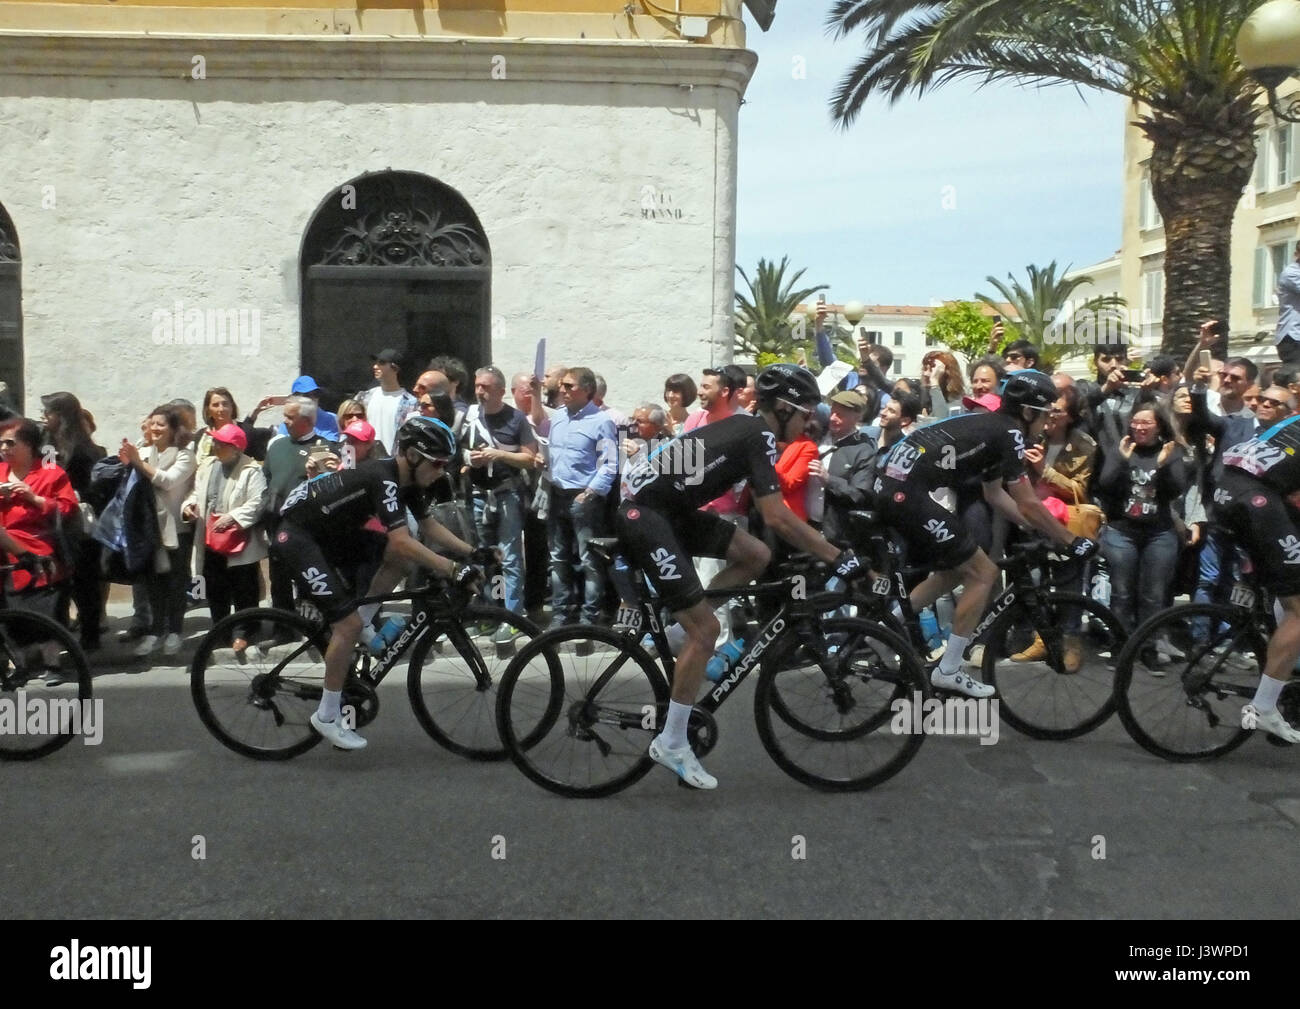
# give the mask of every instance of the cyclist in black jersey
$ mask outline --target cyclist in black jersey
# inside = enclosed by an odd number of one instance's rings
[[[1214,495],[1217,516],[1247,551],[1259,582],[1274,591],[1282,615],[1268,644],[1264,666],[1254,700],[1243,710],[1243,727],[1262,729],[1289,742],[1300,742],[1300,731],[1288,724],[1276,707],[1283,685],[1291,678],[1300,653],[1300,517],[1287,499],[1300,489],[1300,416],[1290,416],[1243,443],[1226,448],[1223,457],[1224,473]]]
[[[667,722],[648,750],[651,756],[695,788],[715,789],[717,780],[704,771],[687,743],[686,725],[721,625],[705,598],[692,562],[695,555],[725,558],[729,564],[710,581],[709,589],[739,587],[759,577],[770,562],[770,552],[764,542],[714,513],[699,508],[744,478],[749,480],[754,502],[766,526],[791,545],[835,566],[835,573],[847,580],[865,572],[853,552],[839,550],[798,517],[784,504],[775,470],[778,443],[798,439],[821,394],[812,373],[791,364],[777,364],[766,369],[756,381],[757,415],[739,414],[701,427],[644,456],[625,474],[626,497],[618,512],[618,536],[627,556],[642,568],[687,635],[676,663]]]
[[[456,440],[448,426],[434,418],[416,417],[406,421],[396,435],[396,458],[366,461],[351,470],[338,470],[297,486],[281,508],[282,521],[273,538],[272,547],[291,564],[299,580],[332,628],[325,659],[326,673],[320,706],[310,719],[315,730],[340,749],[362,749],[367,741],[340,720],[341,695],[352,650],[378,610],[377,603],[357,608],[357,595],[339,573],[374,570],[366,596],[391,592],[416,564],[462,584],[472,584],[483,577],[478,569],[440,556],[414,538],[407,527],[406,508],[422,517],[421,532],[436,545],[460,556],[471,556],[472,548],[425,514],[424,491],[442,475],[448,462],[455,457]],[[380,534],[362,528],[375,517],[387,532]]]
[[[905,537],[911,564],[930,564],[935,572],[912,591],[909,599],[917,612],[959,584],[964,588],[955,606],[951,633],[941,660],[931,674],[932,685],[976,698],[993,696],[995,689],[962,671],[962,659],[997,579],[998,569],[962,526],[955,512],[955,487],[974,476],[982,482],[984,496],[994,511],[1018,527],[1031,527],[1060,544],[1075,559],[1091,557],[1098,549],[1095,541],[1074,536],[1045,509],[1028,479],[1024,462],[1026,439],[1038,439],[1058,394],[1049,375],[1028,369],[1012,373],[1006,382],[998,412],[962,414],[922,428],[896,444],[884,461],[874,487],[881,518]]]

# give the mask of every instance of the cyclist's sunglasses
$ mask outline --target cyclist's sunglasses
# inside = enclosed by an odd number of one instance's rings
[[[811,416],[814,412],[813,408],[798,404],[785,399],[778,398],[777,402],[781,404],[792,408],[800,412],[806,417]]]

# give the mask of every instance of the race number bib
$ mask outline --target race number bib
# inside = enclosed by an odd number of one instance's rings
[[[906,479],[915,466],[923,451],[915,446],[902,442],[892,452],[887,462],[885,472],[886,477],[898,480]]]

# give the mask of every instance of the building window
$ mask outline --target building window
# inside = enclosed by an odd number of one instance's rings
[[[1142,276],[1142,309],[1144,322],[1157,323],[1163,319],[1163,269],[1154,269],[1146,272]]]
[[[903,363],[901,358],[896,358],[893,363],[892,373],[897,376],[902,374]]]
[[[940,341],[937,337],[927,336],[925,340],[925,347],[933,347],[938,346]]]
[[[1143,230],[1154,229],[1162,226],[1162,218],[1155,202],[1151,185],[1149,168],[1143,167],[1140,184],[1139,203],[1139,227]]]
[[[1294,239],[1258,247],[1255,253],[1255,262],[1252,304],[1257,309],[1265,309],[1277,306],[1278,301],[1276,294],[1277,281],[1283,269],[1293,261],[1297,243]]]
[[[898,347],[903,345],[903,339],[904,335],[902,331],[894,331],[894,346]]]
[[[881,344],[881,333],[878,331],[867,331],[866,335],[868,343],[873,344]]]
[[[1297,178],[1295,125],[1275,125],[1256,133],[1256,159],[1254,185],[1257,192],[1266,192],[1285,187],[1293,183]]]

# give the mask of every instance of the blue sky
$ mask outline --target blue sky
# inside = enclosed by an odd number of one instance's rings
[[[864,48],[861,34],[833,43],[823,30],[825,0],[784,0],[771,31],[763,34],[748,17],[748,44],[760,58],[740,112],[737,261],[751,274],[760,256],[807,267],[803,281],[829,284],[828,299],[836,303],[856,298],[869,303],[927,305],[934,299],[969,298],[978,290],[991,292],[985,276],[1023,275],[1028,263],[1083,266],[1110,257],[1120,245],[1125,101],[1117,96],[1058,87],[949,85],[892,107],[873,99],[847,133],[830,124],[829,99],[835,84]],[[803,57],[807,78],[793,79],[794,57]]]

